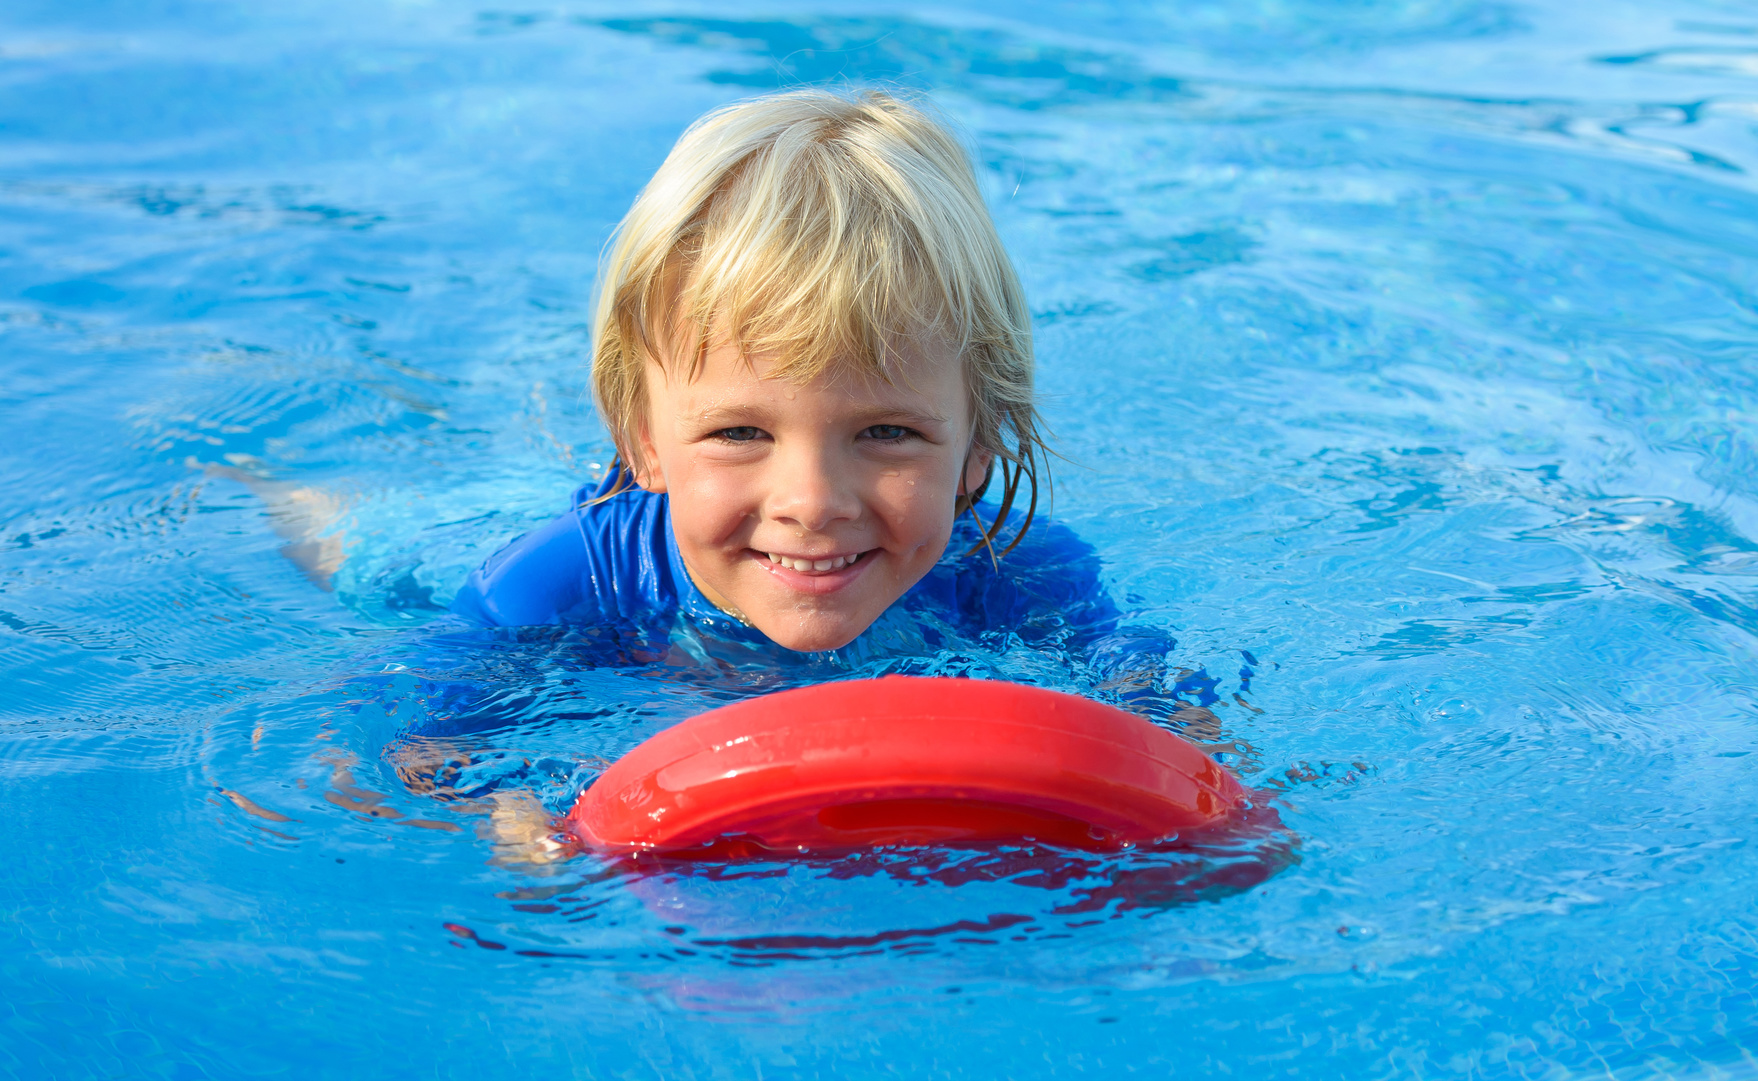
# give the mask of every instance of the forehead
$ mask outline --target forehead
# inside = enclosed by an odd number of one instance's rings
[[[861,405],[888,405],[953,414],[963,402],[966,394],[961,358],[956,348],[936,338],[901,341],[888,351],[883,374],[874,373],[851,361],[832,360],[811,366],[809,375],[796,374],[801,367],[762,353],[747,355],[735,345],[725,342],[708,349],[694,372],[679,363],[648,365],[649,389],[689,409],[709,398],[722,405],[742,398],[781,402],[799,400],[802,396]]]

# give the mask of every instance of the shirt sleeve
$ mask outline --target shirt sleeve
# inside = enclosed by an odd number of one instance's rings
[[[571,510],[506,546],[471,573],[452,604],[453,613],[488,627],[595,623],[609,620],[638,621],[666,615],[678,606],[677,584],[668,549],[668,505],[664,496],[633,490],[596,503],[581,489]]]
[[[1016,547],[1002,556],[999,552],[1017,532],[1021,515],[1011,513],[993,557],[986,545],[959,554],[958,601],[962,623],[985,631],[998,630],[1016,634],[1031,645],[1058,645],[1075,651],[1114,629],[1120,614],[1100,579],[1101,562],[1095,550],[1064,524],[1040,518],[1032,524]],[[980,535],[973,529],[957,530],[952,543],[971,549]]]
[[[473,622],[484,626],[527,626],[562,622],[563,614],[579,610],[584,599],[582,585],[591,581],[587,565],[587,555],[573,510],[504,546],[470,574],[451,605],[451,611]]]

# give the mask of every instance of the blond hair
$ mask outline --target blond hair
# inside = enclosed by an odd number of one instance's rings
[[[618,227],[601,267],[594,325],[593,391],[623,463],[637,462],[638,434],[646,408],[646,364],[664,357],[690,357],[693,378],[715,333],[749,355],[777,356],[776,376],[805,383],[835,366],[891,382],[898,359],[895,342],[926,334],[943,338],[958,351],[973,406],[974,446],[993,455],[1004,484],[995,521],[980,524],[990,550],[1023,483],[1031,496],[1020,536],[1035,514],[1044,449],[1034,398],[1031,328],[1024,293],[982,199],[969,158],[954,136],[917,106],[880,91],[853,95],[805,89],[736,103],[703,116],[684,133]],[[610,491],[626,490],[633,478],[626,463]],[[990,484],[958,502],[963,513]]]

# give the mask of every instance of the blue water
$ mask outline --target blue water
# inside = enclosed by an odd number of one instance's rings
[[[11,0],[0,13],[0,432],[0,1075],[33,1078],[1316,1077],[1714,1078],[1758,1075],[1758,784],[1758,7],[1726,0],[1481,3],[1468,0],[1209,0],[1156,4],[739,5],[316,0],[276,4]],[[977,145],[983,184],[1031,295],[1058,467],[1054,511],[1094,545],[1131,620],[1172,634],[1250,783],[1276,791],[1285,847],[1053,873],[1004,853],[628,876],[583,858],[544,865],[506,838],[483,793],[520,790],[557,811],[606,759],[704,704],[778,679],[759,663],[592,670],[557,639],[436,640],[434,619],[473,562],[552,513],[610,452],[584,395],[589,290],[604,236],[687,121],[716,104],[773,87],[846,80],[925,88]],[[1099,694],[1072,659],[1001,640],[931,663]],[[325,592],[280,554],[301,505],[346,559]],[[1269,873],[1249,888],[1185,888],[1230,859]],[[894,643],[786,678],[868,671]],[[406,735],[463,716],[443,740]]]

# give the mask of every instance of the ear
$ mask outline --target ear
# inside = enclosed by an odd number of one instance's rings
[[[991,451],[974,447],[967,456],[965,461],[958,494],[962,496],[974,493],[983,486],[994,457]]]
[[[658,463],[658,457],[648,424],[643,421],[636,434],[635,454],[626,455],[625,463],[633,475],[637,485],[648,492],[658,494],[667,492],[667,487],[662,472],[650,463]]]

